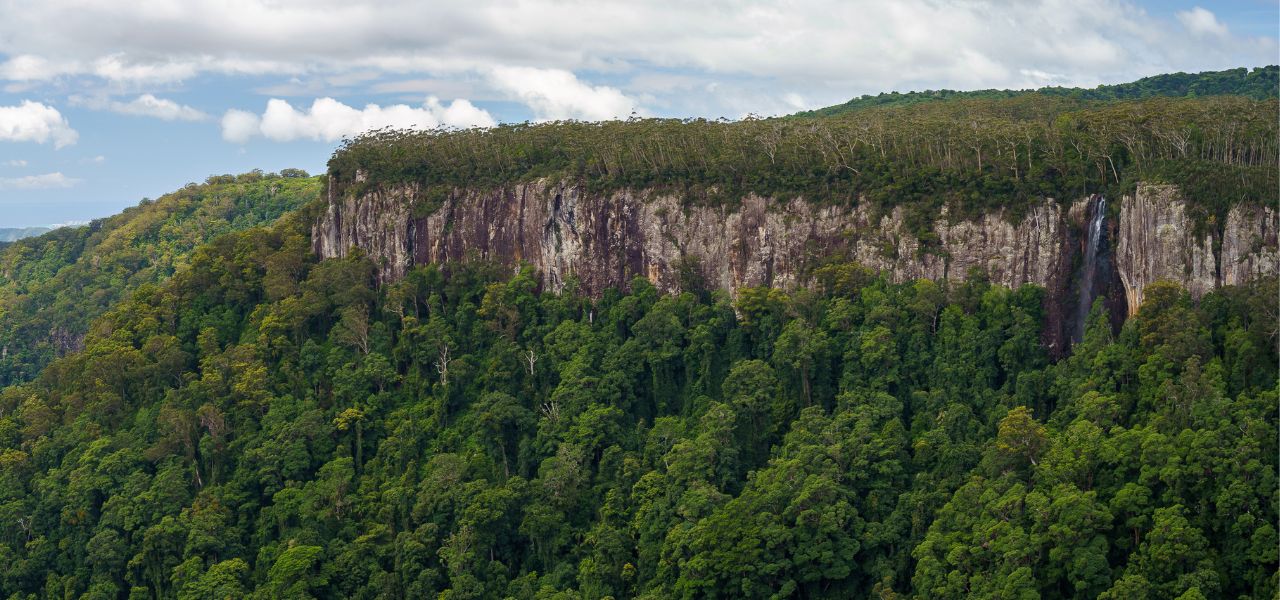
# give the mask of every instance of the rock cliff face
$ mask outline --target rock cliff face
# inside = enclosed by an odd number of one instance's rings
[[[792,287],[803,284],[808,268],[830,255],[844,256],[885,273],[894,281],[921,279],[962,281],[973,268],[984,270],[993,282],[1012,288],[1028,282],[1046,286],[1063,268],[1067,224],[1057,203],[1046,199],[1015,224],[999,213],[974,221],[948,222],[945,209],[934,232],[938,241],[930,249],[908,231],[900,209],[875,219],[867,207],[819,206],[797,198],[786,201],[750,195],[735,207],[684,206],[679,197],[632,190],[597,196],[563,183],[541,181],[496,189],[459,191],[428,216],[413,216],[412,205],[421,198],[419,187],[409,184],[371,191],[360,196],[331,194],[328,209],[313,231],[314,249],[322,258],[345,256],[351,247],[359,247],[378,261],[382,281],[396,281],[413,264],[478,259],[512,263],[524,261],[539,269],[549,290],[560,290],[570,275],[578,277],[580,289],[592,295],[611,287],[624,287],[631,278],[643,275],[665,292],[678,292],[677,265],[685,258],[695,258],[708,282],[731,292],[750,286]]]
[[[1169,280],[1179,283],[1196,298],[1221,285],[1236,285],[1258,277],[1277,273],[1277,212],[1270,206],[1237,206],[1231,210],[1220,231],[1210,231],[1197,237],[1180,192],[1175,186],[1139,186],[1135,198],[1125,198],[1121,206],[1117,253],[1118,269],[1124,288],[1129,314],[1135,313],[1143,300],[1143,287],[1157,280]]]
[[[900,210],[876,217],[867,207],[827,206],[802,201],[750,196],[734,207],[686,206],[678,196],[640,190],[594,195],[571,183],[544,180],[496,188],[456,190],[431,214],[416,215],[413,206],[424,201],[422,190],[414,183],[377,187],[358,196],[331,188],[328,209],[313,230],[314,249],[322,258],[345,256],[351,247],[361,248],[378,262],[382,281],[397,280],[414,264],[480,259],[514,265],[523,261],[537,268],[547,289],[560,290],[571,275],[588,295],[625,285],[635,276],[645,276],[662,291],[678,292],[681,261],[694,258],[708,284],[733,292],[744,286],[803,286],[810,268],[828,256],[842,256],[879,270],[896,282],[925,278],[960,282],[975,268],[984,271],[993,283],[1013,288],[1028,283],[1046,287],[1051,298],[1050,315],[1071,315],[1079,302],[1068,292],[1088,242],[1086,220],[1092,219],[1094,200],[1082,199],[1067,207],[1046,199],[1013,223],[1007,214],[989,214],[977,220],[952,220],[944,210],[933,229],[934,242],[925,244],[908,230]],[[1125,305],[1132,314],[1141,303],[1143,287],[1158,279],[1172,279],[1199,296],[1219,285],[1234,284],[1277,271],[1277,212],[1269,207],[1242,207],[1231,211],[1216,245],[1213,233],[1197,238],[1177,188],[1143,185],[1134,196],[1120,199],[1119,220],[1104,219],[1107,244],[1114,243],[1111,268],[1096,277],[1118,279],[1123,285]]]

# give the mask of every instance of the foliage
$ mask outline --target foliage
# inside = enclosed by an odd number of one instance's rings
[[[1211,71],[1192,74],[1182,73],[1164,74],[1143,78],[1133,82],[1084,88],[1045,87],[1034,90],[980,90],[974,91],[932,90],[904,93],[893,92],[861,96],[842,104],[799,113],[798,116],[828,116],[875,107],[961,99],[991,99],[1008,98],[1035,93],[1043,95],[1095,101],[1130,100],[1158,97],[1197,97],[1221,95],[1240,96],[1260,100],[1275,98],[1280,92],[1280,66],[1273,65],[1249,69],[1244,67],[1220,71]]]
[[[1171,285],[1150,286],[1141,312],[1114,334],[1100,303],[1072,356],[1051,365],[1038,343],[1043,290],[994,288],[977,279],[951,288],[928,282],[895,285],[856,267],[833,267],[824,292],[745,291],[735,305],[719,294],[662,296],[644,279],[597,299],[537,292],[536,275],[474,264],[418,267],[398,283],[375,288],[373,263],[359,256],[316,263],[308,250],[309,219],[298,213],[272,226],[225,235],[189,254],[187,267],[162,284],[147,284],[97,319],[81,351],[56,360],[35,381],[0,391],[0,588],[17,597],[193,598],[1014,597],[1274,597],[1276,593],[1277,369],[1274,279],[1215,292],[1197,303]]]
[[[319,179],[287,179],[257,171],[239,176],[212,176],[205,185],[191,185],[155,200],[147,200],[117,215],[94,221],[87,226],[61,228],[38,237],[24,239],[0,249],[0,373],[0,386],[31,379],[54,357],[76,349],[94,318],[144,284],[162,281],[187,265],[189,254],[201,244],[222,234],[264,224],[317,198],[321,187]]]

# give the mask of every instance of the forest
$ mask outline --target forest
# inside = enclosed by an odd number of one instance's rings
[[[0,391],[0,585],[13,598],[812,598],[825,597],[1272,598],[1276,592],[1276,279],[1216,291],[1196,303],[1174,285],[1152,285],[1140,313],[1114,332],[1099,301],[1084,339],[1066,359],[1051,365],[1040,342],[1042,289],[992,287],[978,276],[953,287],[926,281],[895,285],[855,264],[832,264],[817,272],[812,290],[747,289],[736,300],[695,286],[679,296],[660,296],[643,278],[598,299],[538,292],[534,276],[476,264],[419,267],[398,283],[375,288],[372,261],[363,257],[316,262],[308,249],[309,209],[265,227],[222,236],[190,255],[190,266],[162,284],[146,283],[95,322],[81,351],[56,360],[33,382]]]
[[[1093,305],[1083,339],[1055,361],[1044,348],[1045,289],[996,287],[977,269],[963,281],[901,281],[833,256],[814,267],[801,288],[714,290],[687,264],[678,295],[661,295],[645,277],[597,296],[543,290],[533,269],[476,261],[416,266],[397,282],[377,284],[377,256],[317,260],[310,240],[326,188],[345,195],[404,180],[423,184],[422,212],[456,187],[569,177],[599,188],[670,187],[694,202],[731,202],[747,192],[908,208],[923,228],[944,203],[964,211],[1016,211],[1038,198],[1122,193],[1140,180],[1181,184],[1200,227],[1216,227],[1235,203],[1275,203],[1279,152],[1276,97],[1205,95],[1254,83],[1255,72],[1222,75],[1223,87],[1177,77],[1126,89],[1183,89],[1178,98],[1115,89],[1111,98],[1046,92],[866,106],[830,115],[727,121],[643,119],[508,125],[479,130],[379,131],[345,141],[318,178],[295,169],[217,176],[81,228],[61,229],[0,248],[0,597],[11,599],[158,600],[293,599],[950,598],[1272,599],[1280,592],[1279,280],[1269,276],[1194,298],[1168,281],[1147,285],[1140,310],[1116,328],[1103,300]]]
[[[993,89],[972,91],[932,90],[902,93],[892,92],[861,96],[842,104],[800,113],[796,116],[827,116],[879,106],[912,104],[922,102],[947,101],[958,99],[987,99],[1008,98],[1030,94],[1038,94],[1096,101],[1131,100],[1158,97],[1196,97],[1226,95],[1242,96],[1258,100],[1265,100],[1275,97],[1280,83],[1280,65],[1250,68],[1243,67],[1221,71],[1213,71],[1190,74],[1186,73],[1161,74],[1122,84],[1102,85],[1092,88],[1043,87],[1035,90],[999,90]]]
[[[317,178],[309,178],[305,172],[286,169],[286,176],[257,172],[209,177],[203,185],[192,184],[154,200],[147,199],[117,215],[77,227],[65,227],[38,237],[27,237],[0,249],[0,386],[29,380],[55,357],[81,348],[81,340],[94,319],[142,284],[162,281],[186,266],[188,255],[198,246],[222,234],[272,222],[280,216],[318,198],[321,188]]]

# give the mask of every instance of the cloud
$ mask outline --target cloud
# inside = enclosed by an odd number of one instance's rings
[[[1212,12],[1196,5],[1193,9],[1186,11],[1179,11],[1174,15],[1193,35],[1213,37],[1226,37],[1229,33],[1226,25],[1220,22]]]
[[[52,65],[50,61],[39,56],[27,55],[18,55],[0,64],[0,78],[12,81],[34,81],[49,79],[51,74],[61,71],[63,68]]]
[[[226,112],[221,121],[221,126],[223,139],[230,142],[242,144],[247,142],[253,137],[260,134],[261,119],[255,114],[247,111],[232,109]]]
[[[231,57],[204,56],[171,58],[132,57],[124,53],[116,53],[78,58],[52,58],[42,55],[26,53],[13,53],[11,58],[0,63],[0,79],[21,82],[49,81],[68,76],[89,75],[117,84],[159,84],[179,82],[204,72],[257,75],[267,73],[287,73],[297,71],[301,68],[291,64],[267,60],[248,60]]]
[[[616,88],[605,86],[592,86],[579,81],[574,74],[566,70],[523,67],[497,67],[492,70],[491,77],[496,87],[512,95],[528,106],[539,120],[579,119],[586,120],[606,120],[626,117],[637,108],[636,103]]]
[[[494,67],[534,67],[578,73],[644,69],[691,69],[699,72],[835,84],[876,90],[905,86],[921,79],[949,86],[1007,86],[1024,82],[1020,68],[1067,75],[1072,83],[1099,77],[1131,77],[1156,71],[1274,63],[1277,48],[1274,35],[1259,43],[1216,45],[1209,40],[1185,41],[1184,32],[1127,0],[1043,0],[946,3],[930,0],[815,0],[795,6],[780,0],[752,3],[610,0],[575,3],[553,0],[526,0],[514,3],[480,0],[442,0],[431,3],[347,3],[337,0],[232,0],[188,0],[181,3],[73,3],[63,0],[12,0],[0,25],[0,54],[11,56],[0,74],[19,81],[79,73],[117,81],[173,82],[201,73],[338,73],[369,69],[382,73],[483,73]],[[1191,31],[1226,32],[1208,10],[1196,8],[1179,18]]]
[[[57,109],[38,102],[24,101],[18,106],[0,106],[0,141],[33,142],[41,144],[52,141],[56,149],[76,143],[79,135]]]
[[[31,190],[57,188],[68,188],[77,184],[80,180],[68,177],[59,172],[53,172],[45,174],[32,175],[14,178],[0,178],[0,189]]]
[[[129,115],[153,117],[168,121],[180,120],[187,121],[199,121],[208,119],[209,115],[199,110],[189,106],[179,104],[171,100],[158,98],[151,94],[144,94],[129,102],[114,101],[108,105],[111,111]]]
[[[19,168],[27,166],[27,161],[22,159],[13,159],[15,160],[10,160],[0,163],[8,167],[17,167]]]
[[[560,0],[443,0],[439,2],[347,2],[340,0],[231,0],[195,0],[131,3],[90,3],[56,0],[12,6],[0,0],[5,18],[0,23],[0,69],[0,78],[14,85],[69,86],[60,79],[75,77],[136,94],[210,73],[263,76],[252,83],[271,97],[339,97],[344,90],[400,90],[480,101],[492,96],[525,101],[540,118],[600,118],[643,106],[678,114],[736,114],[790,109],[796,93],[811,107],[837,102],[861,93],[928,88],[971,89],[1114,83],[1163,72],[1207,70],[1274,63],[1280,47],[1274,34],[1252,37],[1231,32],[1214,13],[1199,7],[1184,11],[1128,0],[996,0],[977,2],[922,0],[812,0],[797,4],[786,0],[689,2],[682,0],[564,2]],[[555,86],[564,81],[582,99]]]
[[[384,127],[429,129],[441,126],[458,127],[493,126],[495,121],[488,112],[476,107],[466,100],[458,99],[446,106],[432,96],[420,108],[401,104],[385,106],[369,104],[362,109],[357,109],[328,97],[315,100],[307,110],[298,110],[283,99],[270,99],[262,116],[235,108],[227,111],[222,118],[222,135],[226,141],[242,144],[258,136],[274,141],[292,141],[302,139],[331,142],[370,130]]]

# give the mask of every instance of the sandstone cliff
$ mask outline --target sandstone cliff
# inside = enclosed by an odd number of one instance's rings
[[[832,254],[853,259],[900,282],[922,278],[960,282],[973,269],[984,270],[993,283],[1009,287],[1030,283],[1045,287],[1056,304],[1049,311],[1070,315],[1078,302],[1067,292],[1078,269],[1094,204],[1084,198],[1067,207],[1046,198],[1016,221],[1005,214],[989,214],[977,220],[951,219],[944,209],[932,231],[935,241],[927,245],[909,231],[900,210],[876,217],[867,207],[831,206],[751,195],[732,207],[691,206],[674,195],[638,190],[594,195],[571,183],[542,180],[491,189],[454,190],[431,214],[416,215],[413,206],[423,200],[421,188],[413,184],[377,187],[358,195],[331,189],[328,208],[312,233],[315,251],[322,257],[344,256],[352,247],[361,248],[378,262],[382,281],[396,280],[415,264],[477,259],[513,264],[524,261],[538,269],[548,290],[560,290],[572,274],[586,294],[596,294],[610,287],[624,287],[634,276],[645,276],[663,291],[678,291],[677,265],[685,258],[695,258],[709,284],[733,292],[744,286],[802,286],[809,267]],[[1119,277],[1129,314],[1137,310],[1145,286],[1159,279],[1175,280],[1197,297],[1214,288],[1277,272],[1277,212],[1270,207],[1248,206],[1233,209],[1220,231],[1197,237],[1177,188],[1142,184],[1134,196],[1119,199],[1119,220],[1103,219],[1113,268],[1098,277]]]
[[[631,278],[642,274],[665,292],[679,291],[673,266],[686,257],[696,258],[708,282],[731,292],[747,286],[795,287],[818,260],[831,255],[845,256],[885,273],[894,281],[929,279],[960,281],[974,268],[985,270],[992,281],[1011,288],[1028,282],[1046,286],[1064,266],[1065,219],[1057,203],[1046,199],[1015,224],[999,213],[975,221],[948,222],[945,210],[934,231],[938,241],[931,250],[907,230],[901,210],[875,218],[867,207],[819,206],[797,198],[784,201],[752,195],[733,207],[685,206],[677,196],[639,191],[594,195],[564,183],[540,181],[487,190],[460,190],[429,216],[414,217],[412,208],[421,191],[411,184],[376,190],[361,195],[331,194],[329,207],[313,233],[315,251],[322,257],[345,256],[350,247],[359,247],[379,262],[382,281],[396,280],[413,264],[475,258],[513,263],[523,260],[539,270],[548,289],[559,290],[569,275],[577,276],[580,288],[592,295],[610,287],[623,287]]]
[[[1119,275],[1123,283],[1129,314],[1136,312],[1143,299],[1143,287],[1157,280],[1169,280],[1179,283],[1196,298],[1221,285],[1236,285],[1257,277],[1277,273],[1277,211],[1269,206],[1237,206],[1230,211],[1220,230],[1196,234],[1184,200],[1176,186],[1139,186],[1135,197],[1125,199],[1121,207],[1117,253]]]

